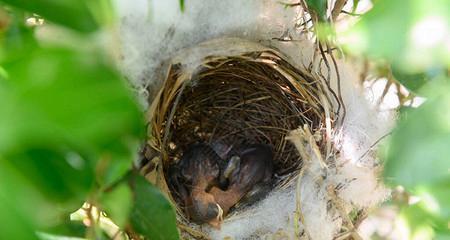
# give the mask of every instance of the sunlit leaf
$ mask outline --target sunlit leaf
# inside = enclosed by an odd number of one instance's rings
[[[27,0],[1,0],[1,1],[10,5],[24,10],[29,12],[38,14],[46,19],[83,32],[92,32],[98,29],[98,25],[91,13],[86,5],[85,1],[77,0],[35,0],[31,1]],[[96,1],[98,0],[91,0]]]
[[[442,181],[444,182],[436,183],[431,185],[425,186],[421,186],[417,187],[413,193],[418,196],[421,200],[420,204],[423,209],[430,215],[437,219],[440,219],[442,229],[446,227],[446,220],[450,220],[450,205],[449,201],[450,193],[450,181]]]
[[[412,205],[407,206],[403,206],[400,212],[400,216],[406,221],[408,229],[412,238],[417,237],[414,239],[436,239],[434,236],[438,234],[444,236],[450,236],[450,231],[447,226],[447,220],[440,218],[435,215],[429,213],[426,208],[428,203],[422,200],[420,202]]]
[[[424,0],[412,0],[407,2],[399,0],[380,0],[374,2],[373,8],[361,18],[361,20],[341,39],[345,39],[347,49],[357,54],[363,53],[372,58],[384,58],[404,68],[412,68],[423,71],[426,69],[438,64],[448,66],[450,63],[448,56],[448,48],[445,46],[448,41],[448,24],[450,19],[450,15],[448,10],[448,1],[442,0],[438,0],[431,2]]]
[[[130,182],[134,196],[134,205],[130,219],[134,230],[150,239],[166,240],[179,239],[176,223],[175,213],[170,204],[160,191],[153,186],[144,178],[138,175],[133,175]]]

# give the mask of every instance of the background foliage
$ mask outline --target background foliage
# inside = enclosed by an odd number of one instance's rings
[[[425,103],[417,108],[412,108],[407,105],[401,107],[398,126],[384,145],[382,156],[385,161],[385,169],[384,174],[385,182],[394,187],[401,184],[411,196],[419,197],[419,201],[415,203],[408,201],[399,204],[401,209],[401,217],[408,227],[410,239],[446,239],[450,238],[450,94],[450,80],[449,76],[450,58],[448,45],[450,41],[449,25],[450,21],[449,1],[432,1],[417,0],[405,2],[398,0],[384,1],[375,1],[374,6],[347,34],[360,40],[347,47],[350,52],[360,51],[373,60],[384,60],[390,67],[387,77],[392,81],[400,83],[415,95],[427,98]]]
[[[121,229],[138,233],[153,239],[178,239],[173,210],[162,194],[133,171],[133,163],[144,136],[143,116],[132,94],[113,64],[110,56],[101,45],[98,35],[111,33],[114,21],[114,13],[108,0],[1,0],[0,17],[0,230],[0,239],[53,239],[64,236],[97,239],[111,238],[96,222],[83,223],[70,215],[87,201],[106,213]],[[393,186],[402,184],[409,193],[422,198],[416,205],[402,204],[402,216],[409,225],[412,238],[417,234],[444,239],[449,238],[450,200],[450,132],[449,29],[449,2],[445,0],[425,1],[378,0],[371,11],[361,17],[360,21],[342,36],[352,39],[343,46],[349,54],[361,56],[385,63],[388,69],[385,75],[392,81],[399,82],[414,93],[427,98],[426,102],[418,108],[403,107],[398,127],[386,143],[383,154],[386,163],[385,180]],[[25,24],[29,18],[46,20],[46,25],[65,30],[59,43],[36,38],[36,27]],[[305,2],[318,17],[318,22],[331,25],[326,15],[327,1],[309,1]],[[184,10],[185,1],[180,0],[180,10]],[[359,1],[353,0],[355,7]]]
[[[32,1],[4,1],[0,12],[1,28],[0,131],[0,209],[1,213],[0,239],[40,239],[64,235],[100,239],[109,236],[100,229],[99,224],[91,223],[89,229],[79,222],[71,221],[70,214],[82,206],[85,201],[96,206],[106,213],[122,229],[131,229],[154,239],[178,239],[178,234],[175,225],[175,214],[163,195],[146,181],[137,176],[132,167],[144,135],[143,117],[134,97],[104,50],[95,44],[86,47],[86,42],[95,42],[99,34],[107,31],[113,14],[108,1],[50,0]],[[29,18],[48,21],[48,25],[63,29],[69,33],[62,36],[76,44],[60,44],[36,38],[36,27],[24,25]],[[130,217],[138,220],[129,222]]]

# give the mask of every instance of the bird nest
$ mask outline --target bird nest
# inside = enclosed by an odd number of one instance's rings
[[[177,194],[168,182],[168,171],[171,165],[176,164],[191,144],[202,142],[215,146],[218,151],[234,146],[258,143],[270,145],[273,149],[274,183],[273,188],[280,188],[299,174],[304,162],[297,148],[286,138],[293,130],[307,125],[320,151],[324,153],[328,145],[326,119],[334,119],[334,114],[327,109],[331,104],[329,88],[317,77],[305,70],[296,66],[285,56],[275,49],[244,41],[230,40],[226,45],[218,41],[201,45],[195,48],[181,53],[170,62],[166,70],[166,76],[158,92],[153,99],[148,113],[149,129],[149,138],[145,154],[146,160],[142,170],[149,180],[165,192],[177,211],[180,230],[197,238],[201,237],[201,233],[189,228],[190,224],[184,213],[182,204]]]

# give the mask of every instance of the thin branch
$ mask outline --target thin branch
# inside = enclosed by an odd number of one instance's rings
[[[335,22],[340,13],[341,13],[344,6],[346,4],[347,0],[338,0],[336,1],[331,13],[332,21],[333,22]]]
[[[368,150],[361,155],[358,159],[358,161],[359,161],[369,153],[374,147],[375,146],[382,140],[391,134],[392,134],[392,130],[391,132],[389,132],[384,135],[377,140],[370,146]]]
[[[363,14],[353,13],[343,10],[341,10],[341,14],[342,13],[352,16],[358,17],[363,16]]]

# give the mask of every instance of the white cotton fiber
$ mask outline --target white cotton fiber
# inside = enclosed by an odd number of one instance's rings
[[[239,37],[253,40],[268,39],[281,37],[284,31],[293,27],[295,22],[296,8],[286,8],[277,1],[263,0],[235,0],[231,1],[213,0],[195,0],[185,1],[185,11],[181,12],[178,0],[166,0],[162,1],[152,0],[140,0],[136,1],[120,0],[115,0],[118,12],[121,17],[120,24],[120,39],[122,43],[122,59],[121,63],[123,72],[138,90],[149,85],[158,87],[160,79],[155,78],[157,70],[164,61],[170,59],[178,51],[184,48],[191,47],[203,41],[219,37]]]
[[[293,220],[291,216],[294,214],[296,205],[295,200],[295,187],[291,187],[283,190],[276,190],[263,200],[250,208],[242,211],[238,216],[233,216],[225,220],[221,228],[221,230],[209,229],[211,237],[214,239],[222,239],[227,236],[236,239],[242,239],[252,237],[249,239],[260,239],[256,236],[261,236],[267,234],[272,234],[281,229],[292,228],[293,226]]]

